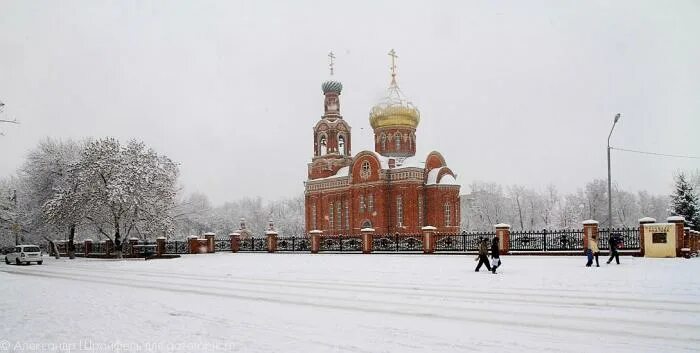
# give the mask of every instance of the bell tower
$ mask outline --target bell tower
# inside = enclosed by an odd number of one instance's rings
[[[335,59],[333,52],[329,52],[329,59],[330,79],[322,83],[321,87],[324,95],[324,114],[313,128],[314,148],[312,161],[308,167],[308,175],[309,179],[321,178],[335,175],[339,169],[349,165],[351,161],[351,127],[343,118],[340,112],[340,96],[343,87],[341,82],[334,79]]]

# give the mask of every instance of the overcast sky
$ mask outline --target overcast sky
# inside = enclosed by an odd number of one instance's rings
[[[405,94],[421,109],[422,119],[416,135],[419,156],[433,150],[441,151],[467,193],[470,182],[478,180],[543,188],[551,182],[567,193],[595,178],[606,178],[606,140],[615,112],[623,113],[612,139],[613,146],[675,154],[700,155],[700,1],[460,1],[450,2],[274,1],[12,1],[0,0],[0,100],[7,105],[0,119],[19,119],[22,125],[0,124],[0,177],[12,174],[22,163],[27,152],[45,137],[72,138],[113,136],[123,140],[138,138],[180,163],[182,184],[188,192],[204,192],[216,203],[255,195],[270,199],[300,195],[313,149],[312,128],[323,112],[322,81],[328,78],[328,51],[336,52],[336,78],[342,81],[341,112],[353,129],[353,154],[373,147],[367,112],[382,97],[390,80],[388,50],[398,51],[398,82]],[[700,160],[663,158],[613,151],[613,180],[629,191],[645,189],[655,193],[670,193],[674,171],[700,169]]]

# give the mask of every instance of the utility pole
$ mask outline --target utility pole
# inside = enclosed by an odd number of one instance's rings
[[[619,113],[615,115],[613,124],[608,137],[607,144],[607,156],[608,178],[608,228],[612,229],[612,205],[611,184],[611,164],[610,153],[611,149],[610,144],[610,139],[616,124],[619,120],[622,115]]]

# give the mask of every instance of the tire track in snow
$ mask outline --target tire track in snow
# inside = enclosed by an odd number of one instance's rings
[[[550,296],[544,295],[542,291],[535,294],[525,293],[504,289],[508,292],[498,292],[475,289],[466,290],[447,287],[431,287],[423,288],[416,286],[394,285],[381,285],[341,281],[327,282],[311,280],[286,280],[262,279],[227,275],[223,276],[214,276],[168,273],[152,271],[119,270],[86,268],[93,272],[98,271],[108,273],[130,274],[148,277],[167,277],[208,282],[214,281],[225,283],[237,282],[244,284],[268,283],[276,286],[283,285],[288,287],[321,289],[334,290],[334,288],[343,288],[347,291],[366,292],[356,288],[360,287],[373,289],[376,293],[421,295],[419,294],[446,296],[445,293],[456,293],[448,297],[456,299],[493,300],[493,296],[504,297],[502,301],[508,301],[508,297],[514,296],[531,298],[527,299],[516,298],[509,300],[524,303],[534,303],[552,306],[559,304],[584,307],[597,306],[602,302],[615,302],[614,307],[636,310],[661,310],[688,313],[700,313],[700,302],[695,302],[672,300],[663,300],[662,304],[670,304],[681,307],[658,306],[659,300],[652,300],[630,297],[611,297],[591,295],[568,295],[554,294]],[[386,291],[390,289],[396,289],[410,292],[401,293]],[[656,304],[657,306],[651,305],[630,305],[629,302],[644,304]],[[578,301],[574,304],[570,301],[561,299],[572,299]],[[299,283],[314,284],[314,286],[304,286]],[[79,272],[67,271],[67,273],[81,274]],[[477,296],[473,294],[480,294],[485,296]]]
[[[430,319],[444,319],[448,320],[510,326],[521,328],[557,330],[590,333],[616,336],[620,335],[633,336],[640,339],[675,340],[681,339],[688,342],[699,342],[700,338],[694,336],[679,338],[677,329],[682,324],[674,323],[663,325],[659,322],[645,322],[637,320],[629,321],[624,330],[618,330],[620,319],[609,329],[589,329],[600,324],[600,317],[580,317],[569,314],[557,317],[548,324],[528,322],[518,317],[530,315],[528,313],[513,311],[502,311],[498,320],[487,318],[497,311],[492,309],[464,308],[470,313],[484,312],[488,315],[472,315],[456,314],[453,307],[427,305],[422,302],[408,305],[404,303],[369,300],[353,301],[346,298],[330,297],[311,297],[307,294],[293,294],[286,292],[280,292],[224,287],[201,287],[193,290],[190,285],[182,285],[170,282],[149,281],[160,286],[134,284],[134,278],[116,279],[111,280],[77,277],[72,275],[55,273],[51,275],[44,272],[2,270],[2,272],[21,275],[63,279],[91,283],[98,283],[110,285],[203,295],[271,303],[297,305],[340,310],[390,314]],[[591,321],[589,325],[570,325],[575,320]],[[669,331],[666,335],[659,334],[660,328]],[[370,303],[382,305],[383,307],[361,305]],[[426,309],[442,309],[443,312],[431,312]],[[252,295],[242,295],[234,292],[249,292]],[[690,325],[691,328],[699,329],[698,325]],[[551,313],[547,315],[548,319],[552,317]],[[417,308],[425,310],[417,312]],[[297,297],[293,301],[290,297]],[[281,296],[276,297],[270,294]]]

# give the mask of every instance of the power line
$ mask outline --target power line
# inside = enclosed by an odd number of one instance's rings
[[[635,150],[627,149],[622,148],[610,147],[611,149],[616,150],[635,153],[653,155],[667,157],[683,158],[694,159],[700,159],[700,157],[694,156],[681,155],[667,154],[651,152]]]

